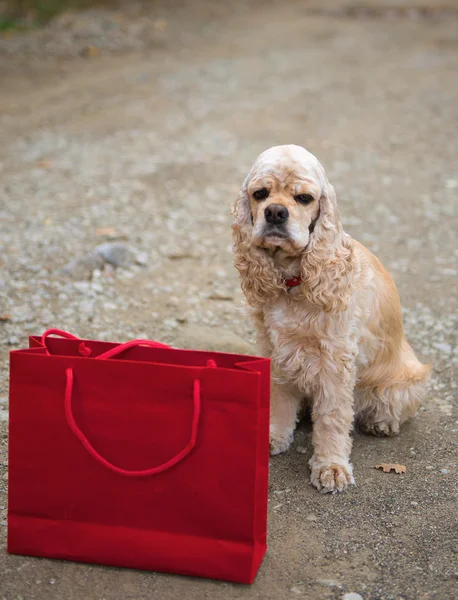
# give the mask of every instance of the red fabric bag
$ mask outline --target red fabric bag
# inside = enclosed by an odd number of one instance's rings
[[[30,337],[30,348],[10,352],[10,378],[8,552],[175,573],[246,583],[252,583],[266,551],[267,491],[268,480],[270,360],[260,357],[172,349],[147,340],[117,344],[82,340],[52,329],[40,338]],[[67,339],[48,337],[52,332],[64,335]]]

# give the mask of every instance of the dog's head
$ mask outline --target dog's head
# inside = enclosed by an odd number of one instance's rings
[[[350,243],[341,228],[334,189],[328,181],[322,166],[316,158],[302,147],[290,145],[270,148],[258,157],[245,180],[234,208],[235,221],[233,226],[234,238],[235,263],[242,277],[242,287],[249,303],[255,306],[264,304],[285,289],[282,272],[275,255],[286,255],[296,262],[300,259],[300,274],[303,281],[302,290],[310,302],[326,310],[343,310],[343,305],[335,295],[338,285],[346,285],[341,276],[350,270]],[[329,280],[335,274],[335,283]],[[327,275],[323,275],[323,270],[327,270]]]
[[[295,146],[281,146],[272,148],[261,154],[253,166],[242,188],[242,194],[248,202],[252,222],[251,241],[253,246],[273,250],[280,248],[292,255],[300,254],[307,246],[320,212],[320,201],[326,185],[323,169],[315,157],[302,148]]]

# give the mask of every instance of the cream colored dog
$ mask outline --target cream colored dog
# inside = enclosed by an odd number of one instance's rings
[[[335,193],[319,161],[302,147],[290,145],[273,147],[260,155],[246,178],[234,208],[235,221],[233,227],[235,263],[241,277],[241,284],[254,319],[261,353],[272,358],[271,423],[271,453],[276,454],[289,449],[302,402],[306,399],[312,402],[313,442],[314,452],[310,462],[312,485],[324,492],[342,491],[354,481],[350,457],[352,442],[350,434],[354,417],[366,432],[388,436],[396,435],[402,423],[415,414],[424,395],[430,368],[419,362],[404,335],[399,295],[392,279],[375,256],[344,232],[340,223]]]

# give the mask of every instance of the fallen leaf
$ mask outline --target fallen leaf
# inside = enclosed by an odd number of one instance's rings
[[[0,322],[5,322],[11,319],[11,315],[7,314],[3,314],[5,315],[0,315]]]
[[[89,46],[83,50],[83,55],[90,58],[98,56],[100,53],[100,49],[95,46]]]
[[[53,164],[52,161],[48,160],[41,160],[36,163],[36,165],[37,167],[43,169],[48,169],[52,168]]]
[[[406,473],[406,466],[395,463],[381,463],[377,465],[373,468],[379,469],[383,469],[383,472],[388,473],[393,470],[397,473],[399,474]]]
[[[118,234],[117,230],[114,228],[108,227],[106,228],[100,228],[96,229],[96,235],[99,236],[114,236]]]

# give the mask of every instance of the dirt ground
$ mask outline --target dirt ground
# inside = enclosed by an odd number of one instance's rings
[[[447,600],[457,597],[458,564],[457,463],[457,242],[458,14],[455,3],[440,4],[448,10],[419,10],[421,3],[385,2],[320,4],[288,0],[263,2],[135,3],[60,16],[42,31],[11,33],[0,38],[0,245],[0,600],[252,599],[339,599],[352,592],[367,600]],[[268,554],[252,587],[173,576],[6,555],[8,350],[26,345],[28,335],[55,326],[89,338],[119,340],[147,337],[176,345],[250,351],[254,331],[243,312],[237,275],[232,265],[229,208],[245,175],[259,151],[282,142],[303,145],[319,157],[337,191],[345,229],[375,252],[393,275],[403,300],[406,334],[421,358],[435,365],[429,395],[417,418],[394,439],[378,439],[355,432],[353,458],[357,486],[343,495],[323,496],[310,487],[307,461],[311,453],[311,424],[301,424],[292,451],[271,460]],[[114,269],[92,252],[102,243],[122,243],[123,267]],[[406,475],[386,474],[373,468],[378,462],[406,464]]]

